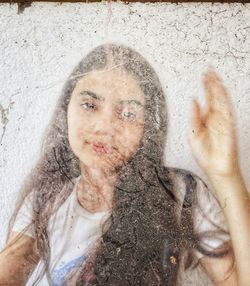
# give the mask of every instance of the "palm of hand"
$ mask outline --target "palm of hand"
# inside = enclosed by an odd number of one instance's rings
[[[199,165],[208,175],[225,176],[231,176],[238,169],[238,165],[236,135],[230,100],[226,90],[218,76],[213,72],[209,72],[204,77],[204,83],[207,106],[206,111],[202,111],[200,106],[197,101],[193,101],[193,113],[192,124],[190,132],[189,141],[194,156]]]

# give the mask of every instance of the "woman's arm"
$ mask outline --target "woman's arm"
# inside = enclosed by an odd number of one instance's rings
[[[35,268],[39,260],[39,258],[35,250],[35,243],[34,239],[28,236],[16,232],[12,232],[9,240],[6,247],[0,253],[0,286],[20,286],[25,285],[29,277]]]
[[[223,209],[224,214],[227,221],[231,237],[234,254],[236,262],[236,266],[238,277],[238,285],[250,285],[250,251],[250,202],[249,195],[246,189],[244,181],[240,173],[235,173],[235,175],[227,178],[222,178],[214,176],[210,179],[213,185],[220,203]],[[226,190],[224,193],[217,190]]]
[[[204,77],[204,82],[207,105],[207,109],[203,112],[198,103],[194,100],[193,107],[193,118],[189,141],[194,155],[198,163],[207,175],[214,188],[215,194],[222,208],[227,221],[232,242],[233,254],[231,258],[211,259],[211,260],[204,258],[202,264],[213,281],[214,274],[219,281],[220,275],[222,281],[226,276],[226,270],[219,273],[220,266],[228,260],[232,262],[234,256],[236,266],[231,276],[235,285],[242,286],[250,285],[250,276],[249,272],[250,266],[250,256],[249,252],[250,246],[250,198],[241,173],[239,165],[236,135],[233,112],[229,97],[219,77],[213,72],[209,72]],[[221,284],[215,283],[215,285],[231,285],[229,284]]]

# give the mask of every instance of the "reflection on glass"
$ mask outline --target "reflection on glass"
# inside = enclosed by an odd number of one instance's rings
[[[0,255],[0,284],[9,281],[14,285],[25,285],[37,265],[34,285],[182,285],[185,269],[201,265],[212,281],[237,281],[232,247],[229,231],[234,235],[235,227],[230,224],[230,210],[222,210],[220,206],[225,198],[221,189],[222,183],[231,170],[238,174],[237,160],[229,160],[234,148],[230,107],[227,103],[228,97],[220,80],[212,71],[205,76],[204,83],[207,93],[207,103],[210,108],[204,116],[198,103],[194,102],[192,130],[190,140],[194,155],[201,167],[207,174],[215,187],[216,199],[207,186],[198,176],[186,170],[165,167],[163,160],[167,128],[167,117],[164,93],[155,71],[143,57],[132,49],[121,45],[107,44],[96,48],[83,58],[67,80],[43,142],[42,153],[38,162],[23,184],[22,197],[17,206],[11,222],[8,245]],[[214,140],[229,140],[220,136],[221,132],[211,134],[210,125],[220,124],[224,121],[223,128],[228,131],[231,141],[227,143],[227,158],[221,151],[218,157]],[[235,188],[247,194],[243,184],[236,183]],[[246,219],[247,214],[242,211],[241,216]],[[215,121],[211,111],[218,116]],[[240,266],[244,268],[247,264],[243,262]],[[236,199],[231,204],[237,206]],[[7,271],[11,265],[12,272]],[[235,252],[240,248],[236,245]]]

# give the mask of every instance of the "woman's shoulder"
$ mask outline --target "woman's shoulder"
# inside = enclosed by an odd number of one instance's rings
[[[174,191],[177,197],[182,203],[183,207],[193,207],[193,214],[196,219],[196,223],[206,220],[213,224],[218,226],[218,225],[222,228],[227,229],[226,223],[224,218],[223,211],[212,189],[197,175],[191,171],[182,169],[167,167],[166,169],[167,175],[172,183]]]
[[[192,171],[180,168],[170,167],[164,166],[164,174],[169,181],[175,194],[179,199],[184,200],[184,197],[187,196],[197,197],[197,194],[200,194],[208,191],[208,187],[206,183],[196,174]]]
[[[165,171],[167,176],[172,182],[174,191],[176,195],[181,201],[181,206],[186,209],[192,206],[192,211],[194,223],[194,228],[197,233],[208,233],[208,231],[214,231],[223,230],[223,236],[222,240],[229,240],[229,236],[227,232],[228,228],[222,209],[217,199],[212,190],[199,176],[192,172],[188,170],[168,167],[166,167]],[[215,244],[217,245],[216,242],[212,242]]]
[[[204,183],[205,185],[205,182],[196,174],[192,171],[186,169],[178,168],[174,167],[164,166],[164,171],[167,173],[165,174],[169,176],[173,179],[178,181],[179,180],[184,180],[184,181],[189,179],[191,180],[200,181]]]

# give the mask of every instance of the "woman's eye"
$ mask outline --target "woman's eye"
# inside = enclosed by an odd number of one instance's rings
[[[137,112],[133,110],[129,110],[128,108],[123,108],[125,109],[118,109],[117,112],[118,116],[121,120],[125,120],[132,121],[136,120],[137,116]]]
[[[83,103],[81,105],[84,109],[89,110],[96,110],[96,108],[97,108],[95,104],[87,102]]]
[[[127,112],[123,112],[122,115],[122,116],[131,120],[136,118],[136,113],[128,111]]]

